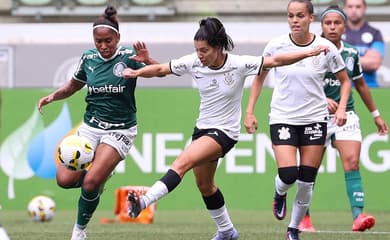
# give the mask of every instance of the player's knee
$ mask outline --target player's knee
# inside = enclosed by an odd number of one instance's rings
[[[208,196],[215,192],[216,186],[212,183],[205,181],[201,179],[196,179],[196,184],[200,192],[203,196]]]
[[[280,180],[281,180],[286,184],[292,184],[297,180],[298,176],[298,168],[294,166],[292,167],[288,167],[278,168],[278,173]]]
[[[315,182],[316,177],[318,170],[319,169],[314,167],[302,165],[299,168],[299,174],[298,178],[300,181],[307,182]]]
[[[94,179],[92,178],[88,179],[85,179],[83,183],[83,189],[87,192],[91,192],[95,191],[100,187],[100,183]]]

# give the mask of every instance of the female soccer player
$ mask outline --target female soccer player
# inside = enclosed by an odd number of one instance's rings
[[[38,109],[42,112],[42,107],[54,101],[67,98],[87,85],[88,92],[85,99],[87,105],[82,126],[78,129],[77,134],[86,137],[92,144],[95,150],[93,164],[88,171],[81,172],[71,171],[60,165],[57,169],[57,184],[63,188],[72,188],[81,187],[81,194],[79,199],[77,220],[73,229],[72,240],[82,240],[86,238],[85,230],[88,223],[99,202],[100,192],[105,182],[120,161],[125,158],[132,145],[137,132],[136,111],[134,91],[136,86],[136,79],[129,80],[123,78],[122,73],[123,69],[130,67],[137,69],[142,68],[145,64],[158,63],[149,57],[148,51],[143,42],[137,42],[133,48],[119,46],[120,36],[116,9],[112,7],[107,7],[104,13],[93,23],[93,37],[96,48],[84,52],[73,78],[63,86],[54,92],[40,99],[38,103]]]
[[[273,214],[279,221],[286,217],[286,198],[287,192],[296,182],[297,190],[292,209],[291,219],[287,229],[286,240],[299,240],[298,227],[312,199],[312,190],[320,164],[327,131],[327,119],[328,115],[326,98],[323,88],[325,72],[333,72],[340,81],[340,100],[334,115],[334,120],[338,127],[346,123],[346,106],[351,87],[345,68],[345,64],[335,46],[327,40],[310,32],[310,25],[314,18],[314,10],[311,0],[291,0],[288,5],[288,21],[291,32],[269,42],[264,50],[264,56],[272,56],[276,54],[308,49],[320,44],[329,46],[330,51],[326,54],[304,59],[290,66],[274,68],[274,87],[271,104],[271,111],[269,115],[270,133],[278,169],[278,173],[275,178],[275,192],[273,204]],[[255,78],[251,88],[244,125],[249,133],[253,133],[256,129],[258,124],[254,114],[254,107],[261,90],[264,79],[268,72],[267,69],[263,69],[259,76]],[[298,166],[297,150],[300,158]]]
[[[338,151],[341,159],[344,171],[346,188],[351,208],[353,221],[352,231],[364,231],[374,226],[375,222],[374,216],[363,213],[365,195],[363,190],[361,177],[359,169],[359,162],[362,137],[360,127],[359,118],[356,114],[354,108],[354,101],[351,93],[348,100],[347,107],[347,121],[345,126],[339,127],[334,125],[332,118],[328,119],[328,125],[327,144],[332,140],[332,144]],[[367,108],[371,113],[380,135],[384,135],[388,133],[388,128],[377,109],[370,93],[370,91],[363,77],[362,68],[359,61],[359,55],[357,49],[351,45],[341,40],[341,36],[345,32],[347,16],[337,5],[333,5],[324,10],[320,17],[323,36],[332,42],[336,46],[345,62],[348,75]],[[340,98],[340,82],[335,75],[328,72],[325,76],[325,92],[328,99],[328,110],[332,115],[337,108]],[[315,231],[310,219],[309,214],[306,214],[299,227],[300,231]]]
[[[179,184],[186,173],[193,168],[197,186],[202,196],[209,213],[216,223],[218,230],[213,239],[217,240],[228,239],[238,239],[239,234],[234,227],[227,211],[222,193],[215,184],[214,180],[218,159],[222,157],[236,144],[240,131],[241,103],[245,78],[250,75],[257,75],[263,67],[268,68],[292,63],[306,57],[317,55],[327,50],[327,47],[319,46],[299,52],[285,54],[273,57],[251,56],[241,56],[228,53],[234,46],[232,39],[226,33],[223,25],[217,18],[207,18],[200,21],[200,26],[194,37],[195,53],[172,60],[168,63],[148,66],[144,68],[136,70],[128,68],[123,71],[123,76],[133,78],[140,76],[145,77],[162,76],[170,74],[182,75],[186,73],[190,74],[196,82],[200,93],[200,111],[192,137],[192,141],[177,158],[173,163],[169,171],[143,195],[138,192],[129,192],[129,199],[130,203],[129,212],[130,217],[137,217],[140,211],[169,193]]]

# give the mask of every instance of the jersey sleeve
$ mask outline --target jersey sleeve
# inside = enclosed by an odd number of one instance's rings
[[[344,69],[345,68],[345,64],[343,59],[341,55],[338,51],[336,47],[331,43],[329,45],[329,50],[330,50],[326,55],[328,59],[327,58],[328,66],[328,70],[333,73],[336,73]]]
[[[77,80],[85,83],[87,82],[87,78],[85,70],[85,63],[86,57],[85,53],[84,53],[81,58],[78,64],[75,72],[73,77]]]
[[[374,35],[374,39],[372,44],[371,47],[372,48],[376,50],[380,53],[382,57],[384,57],[385,51],[385,47],[383,38],[381,32],[378,30],[377,30]]]
[[[354,55],[354,64],[352,74],[352,79],[353,81],[357,79],[362,77],[363,75],[363,70],[361,65],[360,62],[358,53]]]
[[[190,72],[191,69],[194,63],[197,58],[197,56],[194,52],[194,54],[186,55],[177,59],[174,59],[170,61],[169,66],[170,64],[170,69],[173,74],[180,76]]]
[[[244,73],[245,76],[255,75],[259,75],[261,70],[262,70],[264,58],[263,56],[253,56],[245,55],[240,57],[242,58],[240,62],[243,63]]]

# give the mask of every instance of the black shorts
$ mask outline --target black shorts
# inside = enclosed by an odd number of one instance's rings
[[[192,135],[192,139],[193,141],[203,136],[208,136],[214,139],[222,148],[223,153],[221,157],[224,157],[226,153],[228,153],[234,146],[237,142],[237,141],[232,139],[226,135],[223,131],[220,130],[215,128],[205,129],[200,129],[196,127],[195,127]]]
[[[270,124],[270,132],[271,140],[274,145],[292,145],[297,147],[301,146],[316,145],[324,145],[326,139],[327,131],[327,123],[323,122],[314,123],[305,125],[300,125],[278,124]]]

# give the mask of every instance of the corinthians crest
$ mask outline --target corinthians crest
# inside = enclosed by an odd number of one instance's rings
[[[233,77],[233,73],[228,73],[230,72],[224,74],[224,77],[225,75],[224,83],[229,86],[232,85],[233,85],[234,82]]]

